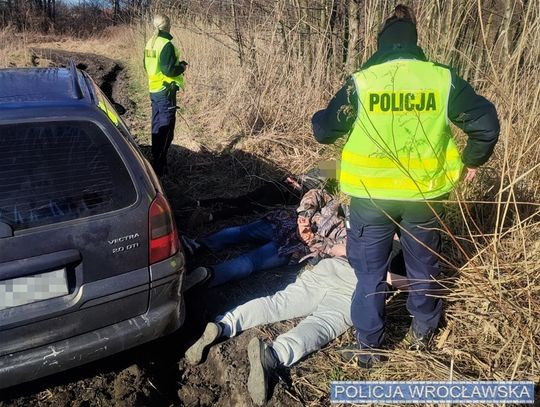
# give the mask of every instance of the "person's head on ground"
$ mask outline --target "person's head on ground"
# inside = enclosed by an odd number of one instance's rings
[[[162,31],[166,32],[170,32],[171,26],[170,19],[167,15],[163,14],[156,14],[153,19],[153,26],[156,32]]]
[[[325,161],[318,164],[316,167],[312,168],[305,173],[296,177],[296,181],[299,189],[302,193],[302,195],[313,189],[323,189],[332,195],[337,193],[337,177],[336,162]]]
[[[319,168],[317,167],[311,169],[306,173],[299,176],[298,179],[302,188],[304,193],[312,189],[320,189],[324,188],[325,183],[327,180],[326,176],[322,174]]]
[[[418,38],[416,26],[416,18],[413,11],[410,7],[400,4],[395,7],[393,14],[384,23],[378,35],[378,49],[389,49],[387,48],[397,49],[406,48],[417,45]]]

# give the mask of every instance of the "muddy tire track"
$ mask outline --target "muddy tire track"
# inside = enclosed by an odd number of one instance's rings
[[[60,50],[45,48],[35,48],[31,50],[31,58],[33,66],[50,66],[67,67],[72,60],[78,68],[87,72],[109,99],[114,103],[118,103],[127,109],[123,119],[129,122],[134,119],[135,102],[130,99],[128,95],[128,88],[130,80],[129,76],[123,64],[112,59],[96,54],[71,52]]]

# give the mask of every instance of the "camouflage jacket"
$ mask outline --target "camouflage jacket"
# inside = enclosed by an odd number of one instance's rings
[[[345,219],[348,209],[345,205],[340,204],[337,199],[322,189],[312,189],[305,194],[297,210],[297,215],[309,217],[313,236],[307,245],[311,253],[309,257],[313,256],[326,257],[332,257],[332,249],[337,245],[342,245],[346,244],[346,230]]]

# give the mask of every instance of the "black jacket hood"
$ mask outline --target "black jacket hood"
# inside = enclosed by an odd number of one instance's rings
[[[400,20],[393,18],[389,18],[385,23],[378,36],[378,49],[361,68],[364,69],[374,65],[386,62],[393,59],[404,58],[416,59],[426,61],[427,59],[422,49],[417,45],[418,37],[415,24],[407,20]]]
[[[378,36],[378,49],[390,49],[388,48],[396,49],[405,48],[417,45],[418,38],[416,26],[414,23],[408,20],[399,20],[393,17],[386,20],[386,21]]]

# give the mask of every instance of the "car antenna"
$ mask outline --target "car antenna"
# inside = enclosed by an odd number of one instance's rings
[[[77,68],[73,59],[70,59],[69,64],[69,69],[71,74],[72,80],[72,86],[74,93],[74,95],[76,99],[81,99],[83,98],[83,94],[79,81],[78,77]]]

